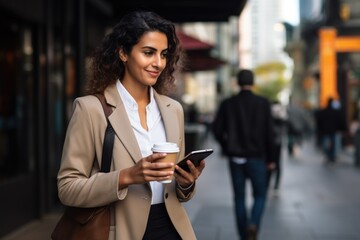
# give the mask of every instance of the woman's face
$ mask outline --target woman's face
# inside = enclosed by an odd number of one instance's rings
[[[125,54],[120,50],[120,56],[122,61],[125,61],[125,72],[123,80],[122,79],[123,83],[140,85],[145,86],[151,86],[155,84],[158,78],[166,65],[166,57],[168,46],[167,36],[163,33],[155,31],[144,33],[137,44],[133,46],[130,54]]]

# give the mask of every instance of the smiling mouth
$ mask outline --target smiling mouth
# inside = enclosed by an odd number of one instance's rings
[[[158,77],[160,74],[160,72],[158,71],[146,71],[148,72],[150,76],[154,77]]]

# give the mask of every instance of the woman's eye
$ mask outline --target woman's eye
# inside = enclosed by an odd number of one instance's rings
[[[168,52],[164,52],[161,54],[162,58],[167,58],[168,54]]]
[[[150,56],[154,53],[151,51],[146,51],[143,53],[147,56]]]

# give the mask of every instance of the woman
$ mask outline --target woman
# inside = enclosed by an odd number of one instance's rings
[[[186,212],[181,203],[190,200],[194,194],[195,182],[205,166],[204,160],[197,168],[189,161],[187,163],[192,172],[187,172],[176,166],[177,172],[163,170],[174,164],[156,162],[165,155],[151,152],[152,143],[165,141],[177,143],[180,148],[178,160],[184,156],[184,118],[181,104],[164,95],[174,83],[174,73],[180,59],[180,48],[173,24],[152,12],[136,11],[126,15],[104,39],[102,45],[96,52],[92,60],[92,80],[88,83],[88,96],[77,98],[74,103],[74,112],[69,124],[65,141],[61,165],[58,175],[58,183],[59,197],[62,203],[69,206],[84,207],[95,207],[112,203],[113,207],[109,239],[123,239],[127,240],[140,239],[196,239]],[[100,102],[92,94],[103,93],[109,105],[114,109],[109,120],[115,131],[115,139],[113,151],[112,168],[109,173],[99,173],[103,137],[107,123]],[[169,185],[158,182],[172,178],[174,173],[175,179]]]

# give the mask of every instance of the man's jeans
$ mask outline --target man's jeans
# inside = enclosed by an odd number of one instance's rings
[[[336,135],[334,134],[330,134],[328,135],[324,135],[322,138],[322,145],[323,151],[326,156],[327,160],[329,163],[333,163],[335,162],[336,152]]]
[[[235,203],[235,208],[237,224],[238,230],[240,235],[243,240],[247,238],[246,234],[248,225],[255,225],[257,229],[259,229],[261,220],[265,207],[267,187],[266,180],[266,165],[263,159],[251,158],[247,158],[246,163],[242,164],[235,163],[230,158],[230,169],[232,180],[234,193]],[[251,183],[253,196],[254,200],[253,205],[251,209],[251,213],[248,219],[246,205],[246,179],[249,179]]]

